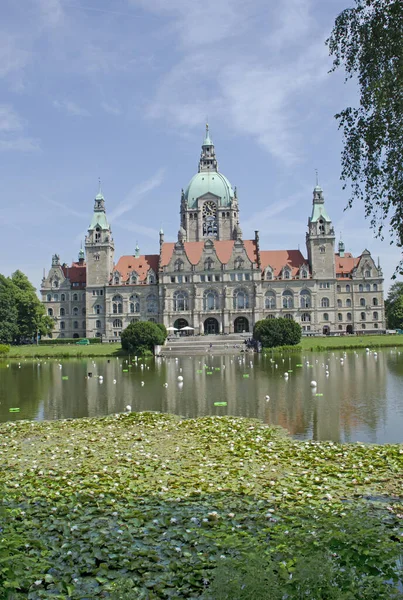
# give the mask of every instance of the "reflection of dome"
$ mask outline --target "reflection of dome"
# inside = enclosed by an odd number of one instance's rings
[[[234,196],[234,192],[230,183],[226,177],[216,171],[209,172],[203,171],[196,174],[191,180],[185,192],[185,198],[188,202],[188,208],[195,208],[197,204],[197,199],[205,194],[210,193],[220,198],[219,202],[219,206],[225,207],[229,207]]]

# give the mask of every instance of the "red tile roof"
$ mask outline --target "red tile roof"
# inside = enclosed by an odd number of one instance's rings
[[[302,254],[299,250],[275,250],[271,251],[260,251],[261,263],[262,272],[269,266],[273,269],[273,275],[276,277],[280,276],[283,268],[287,265],[291,268],[292,277],[295,277],[298,273],[301,266],[308,263],[307,259]]]
[[[86,281],[86,266],[85,262],[79,263],[74,261],[71,266],[62,265],[62,269],[65,277],[68,278],[71,284],[75,283],[80,285],[78,287],[85,287]]]
[[[213,241],[217,256],[221,263],[226,264],[230,260],[235,242],[234,240],[222,241]],[[196,265],[200,261],[204,247],[204,241],[198,242],[185,242],[184,244],[185,252],[191,264]],[[163,243],[161,254],[161,267],[168,265],[172,256],[175,244],[176,243]],[[247,255],[252,262],[257,262],[256,244],[254,240],[244,240],[243,242]]]
[[[134,271],[138,274],[140,283],[144,283],[146,280],[148,271],[151,267],[156,274],[158,273],[159,255],[142,255],[139,257],[135,257],[131,254],[126,256],[122,256],[114,267],[114,271],[119,271],[123,281],[129,279],[131,272]]]
[[[335,262],[336,276],[351,274],[353,270],[358,264],[361,258],[362,257],[353,257],[351,253],[346,252],[342,258],[337,252],[335,255]]]

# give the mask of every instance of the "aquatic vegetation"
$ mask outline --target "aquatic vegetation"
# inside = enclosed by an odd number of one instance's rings
[[[403,445],[372,446],[361,444],[338,445],[331,442],[295,442],[279,428],[265,426],[260,421],[227,417],[213,417],[186,420],[157,413],[130,413],[95,419],[8,423],[0,425],[0,484],[3,512],[0,519],[0,598],[28,599],[53,598],[205,598],[224,561],[244,561],[245,556],[261,555],[267,565],[283,563],[282,573],[291,577],[302,554],[329,551],[329,570],[335,564],[354,570],[359,580],[394,583],[398,577],[396,562],[402,548]]]

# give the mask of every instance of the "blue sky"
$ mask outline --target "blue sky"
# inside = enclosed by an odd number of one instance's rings
[[[62,261],[75,260],[90,219],[100,176],[116,246],[116,262],[120,255],[133,253],[138,240],[142,254],[158,252],[158,231],[162,224],[167,241],[175,241],[179,224],[180,192],[196,171],[207,117],[221,170],[238,189],[244,238],[252,237],[255,229],[260,229],[262,249],[299,248],[305,253],[306,222],[310,213],[316,168],[338,236],[341,231],[347,250],[359,255],[366,246],[384,267],[386,289],[401,253],[387,241],[374,240],[362,206],[343,212],[349,196],[339,180],[341,136],[333,115],[347,105],[357,102],[355,84],[343,84],[343,73],[328,74],[331,64],[324,42],[338,13],[347,6],[347,0],[206,0],[199,2],[185,0],[2,0],[0,31],[0,223],[3,236],[0,273],[8,274],[20,267],[39,288],[44,266],[49,269],[52,253],[59,253]]]

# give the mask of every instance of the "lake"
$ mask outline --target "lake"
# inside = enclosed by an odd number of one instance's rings
[[[403,352],[396,349],[384,349],[377,352],[358,351],[315,353],[308,352],[281,356],[267,351],[263,355],[205,356],[153,359],[143,362],[127,362],[121,358],[0,361],[0,421],[58,419],[100,416],[123,411],[128,404],[134,411],[161,411],[189,417],[212,415],[232,415],[258,418],[265,423],[283,426],[295,439],[331,440],[335,442],[398,443],[403,442]],[[311,380],[317,381],[317,388],[311,388]],[[216,402],[228,404],[215,407]],[[183,378],[183,383],[178,382],[178,376]]]

